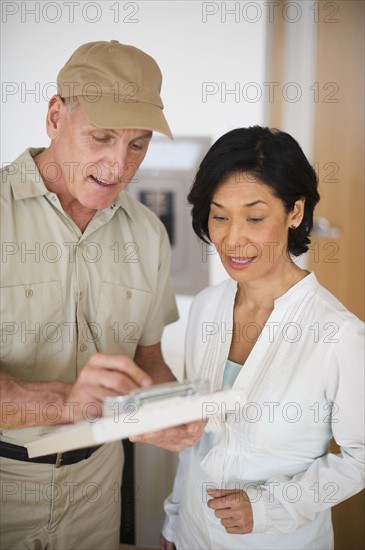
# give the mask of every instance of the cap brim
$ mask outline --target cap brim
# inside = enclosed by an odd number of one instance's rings
[[[99,128],[110,129],[137,129],[155,131],[163,134],[173,140],[173,136],[165,118],[161,108],[155,105],[138,101],[115,101],[114,97],[99,97],[92,101],[82,96],[78,96],[80,104],[85,115],[92,124]]]

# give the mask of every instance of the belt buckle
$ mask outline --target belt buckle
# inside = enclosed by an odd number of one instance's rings
[[[63,458],[62,457],[63,453],[61,452],[62,453],[57,453],[56,457],[55,468],[58,468],[62,466],[62,462]]]

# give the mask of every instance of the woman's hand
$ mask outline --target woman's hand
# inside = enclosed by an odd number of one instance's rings
[[[246,492],[242,490],[219,490],[207,489],[208,496],[213,497],[207,503],[208,507],[214,510],[215,516],[221,520],[222,526],[226,529],[227,533],[234,534],[247,534],[252,532],[253,528],[253,515],[251,503]]]
[[[161,534],[160,537],[160,550],[176,550],[176,548],[173,542],[169,541]]]
[[[186,448],[191,447],[200,439],[206,425],[206,420],[200,420],[178,426],[144,434],[142,435],[130,437],[130,441],[135,442],[149,443],[167,450],[175,452],[180,452]]]

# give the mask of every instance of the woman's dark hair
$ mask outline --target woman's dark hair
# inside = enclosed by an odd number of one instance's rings
[[[288,134],[278,130],[256,126],[246,128],[240,128],[232,130],[221,137],[214,143],[202,161],[188,196],[188,200],[192,207],[191,211],[193,228],[196,234],[205,242],[210,242],[208,227],[208,219],[212,197],[217,187],[230,176],[236,173],[248,173],[271,188],[273,192],[282,202],[287,213],[293,210],[295,202],[300,199],[305,199],[304,215],[301,223],[298,228],[289,230],[288,241],[288,252],[296,257],[307,251],[310,243],[309,235],[313,225],[313,214],[314,208],[320,198],[317,190],[318,184],[316,173],[308,161],[297,141]]]

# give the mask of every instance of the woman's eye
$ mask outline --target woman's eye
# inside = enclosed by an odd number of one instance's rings
[[[226,218],[221,216],[213,216],[212,215],[213,219],[220,221],[222,221],[226,220]]]
[[[248,218],[248,221],[251,223],[258,223],[262,221],[264,219],[262,218]]]

